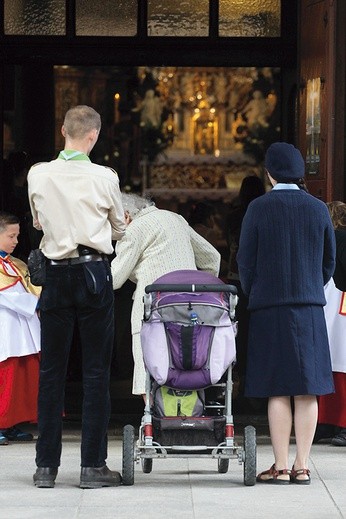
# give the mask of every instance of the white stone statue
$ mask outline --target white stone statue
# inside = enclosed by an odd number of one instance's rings
[[[267,100],[263,96],[262,92],[258,90],[253,92],[253,99],[250,100],[244,108],[242,113],[246,118],[248,127],[250,128],[258,126],[268,127],[267,116],[268,118],[268,107]]]
[[[140,119],[142,124],[145,125],[153,126],[157,128],[161,127],[161,122],[162,108],[161,103],[159,99],[155,94],[154,90],[150,89],[146,91],[145,96],[142,102],[140,107],[141,113]]]

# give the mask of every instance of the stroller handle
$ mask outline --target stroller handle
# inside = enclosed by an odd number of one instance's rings
[[[233,295],[237,295],[237,290],[236,286],[232,285],[222,284],[152,284],[145,287],[145,293],[158,292],[215,292],[219,293],[221,292],[230,293]]]

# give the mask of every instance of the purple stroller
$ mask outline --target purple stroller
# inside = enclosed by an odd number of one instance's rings
[[[236,288],[223,282],[210,274],[193,270],[183,270],[166,274],[145,288],[144,303],[144,315],[141,333],[141,344],[147,373],[146,386],[146,403],[137,442],[135,438],[135,431],[133,425],[125,425],[123,433],[123,485],[134,485],[134,464],[141,461],[143,473],[151,473],[154,458],[202,457],[216,459],[219,473],[227,473],[231,457],[244,465],[244,485],[253,486],[256,480],[256,433],[252,425],[244,428],[244,448],[235,443],[232,410],[232,367],[235,361],[235,336],[236,332],[235,309],[237,302]],[[200,392],[203,412],[180,413],[180,406],[174,414],[163,416],[155,405],[155,398],[158,388],[165,388],[168,393],[188,394]],[[218,388],[224,397],[224,403],[215,402],[204,404],[204,389]]]

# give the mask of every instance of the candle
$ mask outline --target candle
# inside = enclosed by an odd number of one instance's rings
[[[115,93],[114,96],[114,124],[117,124],[119,121],[119,107],[120,95],[119,93]]]

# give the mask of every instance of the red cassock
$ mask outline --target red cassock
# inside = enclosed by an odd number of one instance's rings
[[[346,373],[338,372],[333,372],[334,383],[335,387],[335,393],[326,395],[319,397],[318,416],[318,423],[325,424],[329,424],[341,427],[346,429]]]
[[[26,356],[10,358],[0,363],[0,429],[4,429],[23,422],[37,422],[37,402],[39,371],[39,361],[40,353]]]

